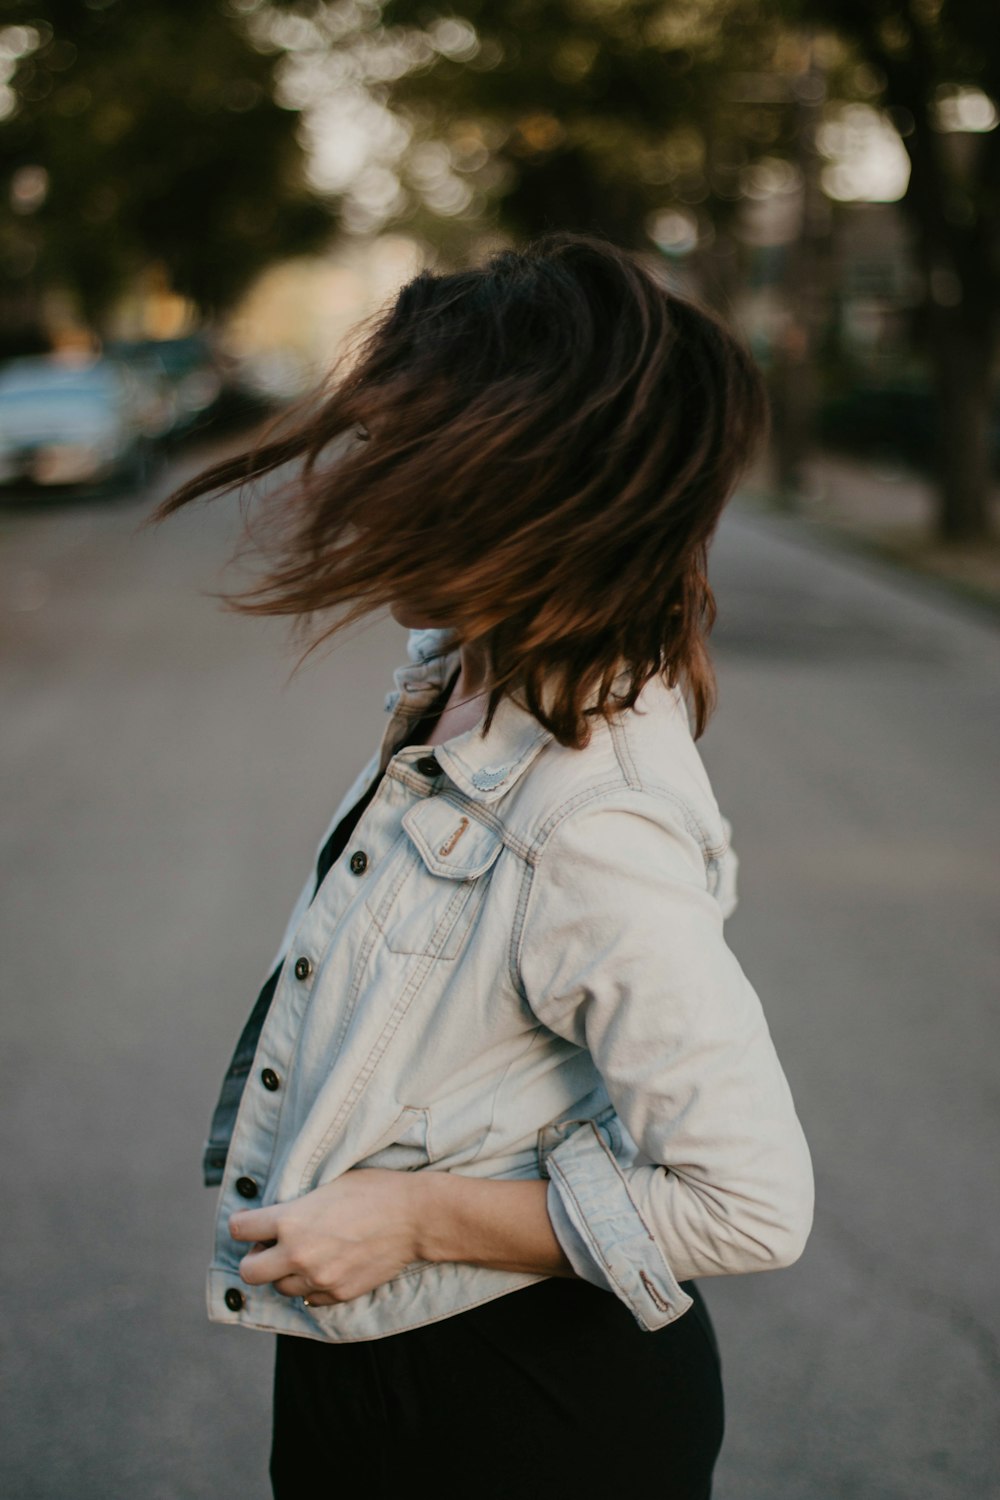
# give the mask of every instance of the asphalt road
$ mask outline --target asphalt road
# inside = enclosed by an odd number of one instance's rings
[[[2,1104],[6,1131],[1,1334],[6,1381],[3,1492],[13,1500],[265,1500],[271,1339],[206,1323],[202,1292],[215,1196],[199,1187],[199,1153],[216,1085],[332,806],[381,728],[383,692],[403,640],[397,627],[378,624],[297,673],[282,625],[224,612],[210,595],[239,527],[235,504],[223,501],[139,533],[150,499],[0,515],[3,948]],[[714,549],[721,704],[702,746],[741,859],[741,902],[729,938],[762,998],[814,1152],[819,1195],[815,1231],[804,1258],[790,1271],[703,1284],[724,1350],[729,1422],[715,1500],[982,1500],[999,1495],[997,1238],[1000,999],[996,906],[1000,657],[997,630],[950,600],[857,559],[829,553],[773,520],[734,512]]]

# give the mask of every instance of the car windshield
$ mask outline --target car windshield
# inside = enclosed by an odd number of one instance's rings
[[[63,375],[53,375],[47,379],[38,376],[20,381],[12,373],[0,381],[0,428],[5,436],[25,439],[56,434],[82,434],[105,430],[117,420],[117,391],[114,381],[104,374],[88,379],[69,379]]]

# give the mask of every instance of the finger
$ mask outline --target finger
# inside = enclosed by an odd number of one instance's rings
[[[290,1274],[292,1269],[287,1251],[277,1243],[265,1249],[252,1249],[243,1258],[240,1264],[240,1275],[244,1282],[250,1285],[260,1285],[275,1281]]]
[[[293,1273],[276,1279],[274,1283],[274,1289],[282,1295],[288,1297],[309,1297],[310,1301],[324,1294],[310,1288],[310,1283],[301,1275]]]
[[[336,1305],[338,1299],[332,1293],[311,1288],[308,1282],[301,1275],[293,1274],[278,1279],[274,1284],[274,1289],[284,1296],[291,1298],[301,1298],[307,1306],[315,1307]]]
[[[254,1210],[242,1210],[230,1216],[228,1226],[231,1237],[238,1241],[272,1241],[278,1238],[278,1226],[280,1218],[280,1207],[275,1205]]]

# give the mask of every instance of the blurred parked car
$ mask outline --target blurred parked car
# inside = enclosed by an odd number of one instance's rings
[[[141,426],[151,442],[158,443],[169,439],[178,427],[179,407],[175,389],[162,362],[155,353],[138,352],[123,361],[136,388],[136,402]]]
[[[95,486],[114,481],[142,482],[146,475],[152,434],[147,399],[140,382],[124,364],[105,358],[71,362],[57,356],[35,356],[12,360],[0,369],[0,485],[25,487]]]
[[[214,416],[224,393],[224,379],[222,369],[207,338],[202,334],[193,334],[185,337],[120,341],[110,346],[108,352],[129,364],[148,380],[162,383],[170,404],[169,433],[178,436],[196,425],[202,425]]]

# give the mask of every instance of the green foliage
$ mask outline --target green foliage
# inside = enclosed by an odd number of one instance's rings
[[[474,28],[479,40],[412,72],[393,87],[397,107],[410,111],[419,131],[448,143],[460,171],[465,141],[484,141],[485,158],[470,169],[500,225],[521,234],[557,226],[602,230],[626,245],[649,245],[652,209],[671,206],[697,218],[701,247],[716,241],[715,266],[724,295],[735,266],[730,236],[719,236],[753,177],[753,162],[760,156],[787,157],[802,187],[800,229],[790,233],[781,277],[791,333],[778,360],[775,441],[785,472],[793,474],[809,440],[812,374],[832,293],[818,246],[828,241],[827,210],[821,200],[817,132],[825,99],[857,99],[886,110],[907,146],[911,170],[903,210],[910,222],[927,300],[917,321],[937,390],[940,533],[953,538],[981,537],[988,529],[990,389],[1000,343],[1000,129],[969,128],[961,122],[962,89],[980,89],[996,104],[1000,99],[1000,53],[994,0],[451,0],[385,0],[384,19],[434,36],[459,19]]]
[[[995,305],[1000,219],[1000,130],[984,133],[961,148],[937,127],[936,111],[948,91],[969,84],[1000,100],[1000,50],[992,0],[663,0],[448,0],[387,0],[381,10],[385,24],[422,29],[428,36],[457,19],[475,29],[479,49],[457,47],[400,79],[391,89],[393,106],[410,113],[420,133],[449,143],[461,171],[463,151],[474,160],[477,137],[488,147],[488,158],[467,169],[471,185],[483,187],[473,210],[488,206],[499,225],[520,235],[553,226],[603,230],[627,245],[648,244],[649,211],[673,204],[695,213],[709,236],[726,225],[746,183],[746,168],[762,155],[789,157],[801,167],[813,149],[802,133],[809,86],[817,83],[830,99],[859,99],[888,108],[912,158],[913,176],[905,209],[913,221],[929,267],[943,256],[971,293],[968,305]],[[820,71],[807,78],[809,50],[821,53]]]
[[[780,146],[790,127],[786,112],[761,104],[748,133],[746,108],[733,100],[733,72],[767,65],[777,32],[750,0],[696,0],[670,5],[652,0],[464,0],[437,11],[422,0],[387,0],[382,12],[387,25],[435,27],[435,22],[457,14],[475,28],[480,46],[474,56],[440,56],[431,67],[415,71],[393,86],[393,102],[458,149],[481,133],[493,149],[480,174],[502,226],[519,235],[556,227],[601,231],[630,246],[649,245],[646,224],[651,211],[672,202],[722,218],[739,195],[740,170],[764,147]]]
[[[27,28],[39,41],[21,57],[10,81],[18,105],[0,124],[0,266],[7,281],[68,285],[77,291],[89,316],[96,318],[131,276],[151,263],[161,262],[172,285],[210,312],[229,304],[256,271],[275,257],[303,249],[330,233],[330,216],[305,190],[294,114],[273,102],[275,58],[253,48],[234,8],[209,0],[0,0],[0,44],[11,28]],[[42,202],[19,202],[11,187],[34,180],[22,170],[41,166],[49,176]]]

